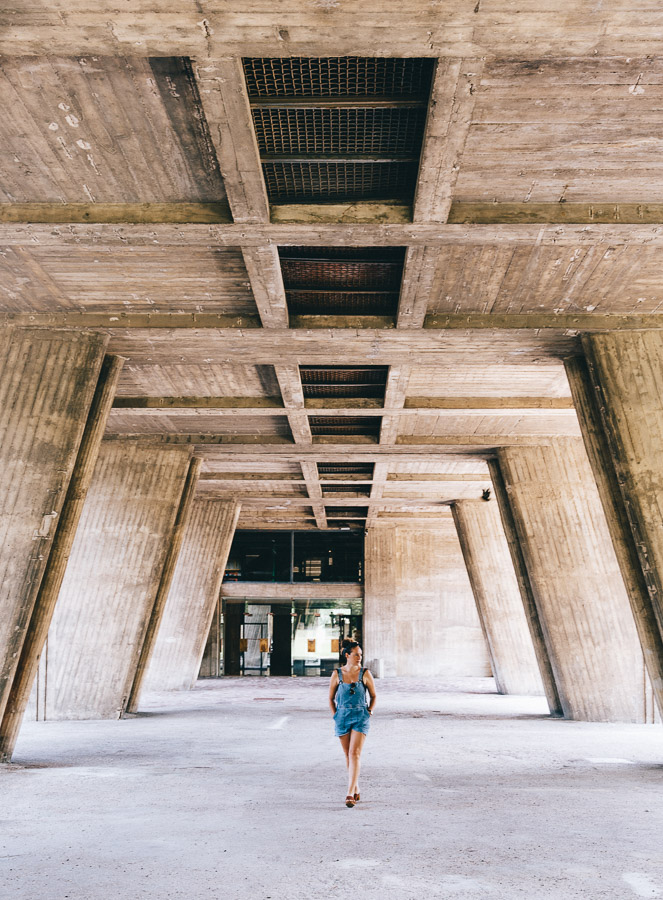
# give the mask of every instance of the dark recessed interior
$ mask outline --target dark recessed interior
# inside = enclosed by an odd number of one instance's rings
[[[406,58],[399,59],[340,57],[336,58],[249,58],[244,60],[245,76],[268,195],[273,203],[385,200],[411,201],[415,188],[433,70],[433,60]]]
[[[327,480],[339,481],[346,478],[354,480],[358,479],[369,481],[373,479],[374,463],[318,463],[318,475],[322,481]]]
[[[279,251],[289,313],[293,315],[367,315],[396,316],[405,255],[404,247],[374,248],[370,247],[350,248],[335,247],[329,248],[284,247]]]
[[[309,416],[311,432],[313,436],[379,436],[382,416]]]
[[[384,399],[388,368],[384,366],[358,366],[354,367],[338,366],[300,366],[304,398],[318,398],[325,397],[363,399]]]

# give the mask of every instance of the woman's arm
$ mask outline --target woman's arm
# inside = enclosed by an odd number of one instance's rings
[[[338,680],[338,673],[335,669],[331,674],[329,693],[329,705],[333,715],[336,713],[336,709],[335,696],[337,692],[339,683]]]
[[[374,680],[371,672],[367,668],[365,671],[363,680],[366,688],[369,694],[370,700],[368,707],[369,714],[371,715],[376,703],[376,693]]]

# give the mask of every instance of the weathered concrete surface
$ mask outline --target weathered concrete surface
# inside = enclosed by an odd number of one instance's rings
[[[475,601],[452,517],[441,517],[436,521],[385,523],[378,522],[367,530],[365,546],[364,606],[363,629],[365,659],[384,659],[384,674],[388,676],[410,675],[428,677],[483,676],[491,674],[488,651],[478,616]]]
[[[461,694],[435,680],[388,679],[379,683],[379,703],[365,749],[361,804],[352,811],[343,806],[345,771],[326,705],[325,679],[247,679],[204,681],[191,692],[160,695],[146,716],[122,721],[25,723],[13,765],[0,773],[0,895],[17,900],[105,900],[109,897],[212,900],[343,900],[358,890],[369,900],[428,898],[471,900],[622,900],[663,896],[663,857],[660,844],[663,810],[656,798],[660,790],[661,730],[658,726],[589,724],[547,718],[545,699],[477,693],[492,688],[491,680],[468,679]]]

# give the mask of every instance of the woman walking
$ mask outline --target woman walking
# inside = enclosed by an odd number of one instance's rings
[[[345,639],[341,651],[341,660],[343,665],[333,672],[330,681],[329,704],[334,716],[335,733],[340,739],[346,759],[348,770],[348,791],[345,801],[346,807],[353,807],[360,799],[358,780],[360,771],[360,758],[364,742],[369,729],[369,719],[375,706],[376,698],[375,686],[372,674],[362,666],[362,651],[358,642]],[[367,693],[371,700],[367,702]]]

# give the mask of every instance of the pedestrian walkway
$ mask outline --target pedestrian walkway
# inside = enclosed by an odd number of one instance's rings
[[[326,679],[246,678],[201,681],[192,692],[153,695],[137,718],[120,721],[25,723],[13,764],[0,772],[0,897],[15,900],[171,900],[319,900],[407,898],[593,900],[663,896],[663,802],[663,730],[658,726],[597,725],[549,719],[543,699],[498,696],[490,679],[468,679],[454,683],[423,679],[378,681],[378,705],[363,755],[362,800],[354,810],[345,808],[345,767],[327,706]]]

